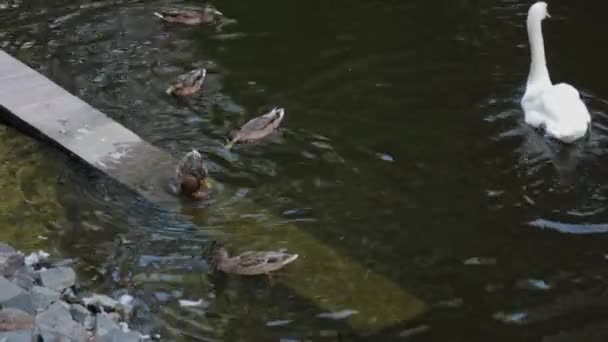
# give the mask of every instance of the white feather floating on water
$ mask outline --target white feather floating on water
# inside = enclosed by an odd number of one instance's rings
[[[203,306],[205,303],[202,298],[197,301],[187,300],[179,300],[179,305],[182,307],[188,307]]]
[[[334,312],[321,313],[316,316],[318,318],[323,318],[336,320],[340,320],[348,318],[355,314],[358,314],[358,311],[354,310],[347,309]]]

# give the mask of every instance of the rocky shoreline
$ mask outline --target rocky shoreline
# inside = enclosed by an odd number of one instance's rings
[[[105,295],[90,293],[86,294],[78,292],[76,275],[73,269],[64,262],[51,263],[47,254],[41,251],[26,256],[5,243],[0,242],[0,342],[57,341],[129,342],[142,341],[150,338],[128,328],[128,323],[133,309],[131,296],[125,294],[117,300]]]

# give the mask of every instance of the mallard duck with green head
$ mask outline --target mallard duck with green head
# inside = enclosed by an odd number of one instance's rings
[[[170,183],[170,186],[175,195],[181,195],[195,199],[200,200],[207,198],[211,185],[208,176],[208,172],[202,156],[198,151],[193,149],[193,150],[187,153],[179,162],[176,168],[175,174]]]
[[[196,25],[213,23],[217,18],[223,15],[222,12],[218,11],[214,6],[208,4],[201,8],[166,8],[154,13],[154,15],[167,22],[174,23],[179,23],[187,25]]]
[[[177,78],[176,82],[170,85],[166,92],[166,93],[170,95],[183,96],[187,96],[192,95],[198,92],[201,88],[204,82],[207,72],[205,68],[200,68],[181,75]]]
[[[213,269],[221,271],[225,273],[243,275],[263,275],[280,269],[298,258],[298,254],[292,254],[281,251],[249,251],[236,256],[230,256],[223,243],[216,241],[212,241],[209,249],[208,262]]]
[[[229,149],[238,142],[249,142],[261,139],[269,135],[277,130],[284,116],[285,112],[284,108],[274,108],[268,113],[250,120],[244,125],[234,134],[232,140],[225,146]]]

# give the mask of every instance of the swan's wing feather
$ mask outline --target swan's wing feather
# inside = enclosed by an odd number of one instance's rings
[[[579,92],[572,86],[564,83],[560,83],[546,89],[542,94],[541,101],[547,115],[558,120],[570,120],[578,122],[583,121],[586,123],[590,122],[590,118],[588,110],[581,98]]]

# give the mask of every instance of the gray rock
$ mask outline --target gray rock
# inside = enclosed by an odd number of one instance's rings
[[[108,314],[106,315],[116,323],[119,323],[121,321],[121,317],[119,313],[115,312],[106,313]]]
[[[11,277],[15,271],[24,265],[24,256],[13,249],[10,246],[6,245],[0,247],[0,275],[7,277]]]
[[[10,308],[4,308],[0,313],[0,331],[30,330],[34,328],[34,318],[30,315],[22,310]]]
[[[96,342],[138,342],[142,340],[139,333],[131,331],[127,332],[124,332],[120,330],[113,330],[107,334],[102,337],[97,337]]]
[[[28,270],[26,266],[22,266],[14,272],[13,277],[12,275],[11,281],[18,286],[27,291],[31,290],[35,283],[35,279],[33,275]]]
[[[9,245],[3,242],[0,242],[0,253],[6,254],[17,253],[19,252]]]
[[[66,288],[62,293],[62,299],[67,302],[70,303],[79,303],[81,302],[79,298],[77,297],[72,289],[73,288]]]
[[[86,316],[86,317],[83,324],[84,328],[88,331],[91,331],[95,329],[96,325],[96,318],[94,315],[90,314]]]
[[[33,305],[36,311],[43,311],[47,309],[52,303],[60,299],[60,294],[57,292],[47,288],[39,286],[34,286],[31,291],[31,296]]]
[[[15,331],[0,333],[0,342],[30,342],[34,340],[33,337],[33,331],[31,330],[18,330],[20,331]]]
[[[73,286],[75,283],[76,277],[75,273],[73,269],[69,267],[58,267],[45,270],[40,273],[42,283],[44,286],[56,291],[60,292],[69,287]]]
[[[95,334],[97,342],[108,341],[108,342],[113,341],[113,336],[114,332],[119,331],[120,333],[121,329],[120,326],[108,315],[104,313],[101,313],[96,316],[96,329]]]
[[[16,285],[12,283],[5,278],[0,276],[0,306],[3,308],[14,308],[22,310],[30,314],[34,314],[34,309],[32,303],[31,296],[22,289]]]
[[[83,325],[86,318],[89,314],[90,314],[88,309],[83,306],[79,304],[73,304],[72,306],[71,304],[70,312],[72,316],[75,321]]]
[[[53,341],[57,340],[62,341],[88,341],[88,336],[84,327],[74,321],[68,311],[69,305],[61,301],[56,301],[45,311],[36,316],[36,324],[44,341]]]

